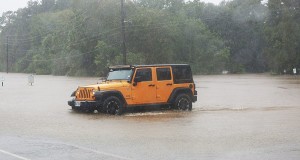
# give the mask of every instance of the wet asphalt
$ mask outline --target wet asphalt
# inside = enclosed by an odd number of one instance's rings
[[[290,76],[272,76],[265,74],[198,76],[194,76],[198,92],[198,101],[194,103],[192,112],[182,112],[166,109],[157,109],[133,111],[128,112],[121,116],[112,116],[96,112],[92,114],[73,112],[67,104],[71,93],[80,85],[93,84],[100,80],[96,78],[82,78],[58,76],[35,76],[35,82],[32,86],[28,85],[28,74],[12,74],[0,73],[0,77],[5,76],[4,86],[0,88],[0,160],[59,160],[63,159],[80,160],[89,160],[110,159],[115,160],[130,159],[134,160],[145,159],[174,159],[241,160],[271,159],[276,160],[300,160],[300,77]]]

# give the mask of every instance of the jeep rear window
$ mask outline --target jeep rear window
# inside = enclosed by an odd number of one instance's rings
[[[188,66],[173,66],[172,69],[173,73],[174,81],[175,84],[184,83],[193,83],[193,80],[191,68]]]
[[[132,69],[115,69],[113,70],[111,69],[108,75],[107,80],[126,80],[130,81],[131,79],[132,73],[133,73]]]

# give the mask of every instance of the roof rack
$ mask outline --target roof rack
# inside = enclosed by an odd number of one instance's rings
[[[114,66],[110,66],[109,69],[122,69],[125,68],[123,69],[128,68],[132,68],[132,65],[116,65]]]
[[[133,67],[156,67],[171,66],[189,66],[189,64],[151,64],[149,65],[133,65]]]
[[[147,67],[155,67],[170,66],[189,66],[189,64],[151,64],[149,65],[120,65],[110,66],[109,69],[127,69],[132,68]]]

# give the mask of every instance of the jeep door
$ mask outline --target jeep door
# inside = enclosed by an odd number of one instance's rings
[[[132,100],[135,105],[144,104],[149,104],[156,103],[156,86],[153,79],[153,73],[152,68],[137,68],[135,73],[134,80],[137,76],[139,80],[139,82],[133,82],[132,89]]]
[[[157,100],[158,102],[163,103],[167,102],[172,92],[174,87],[173,84],[172,76],[171,67],[157,67],[156,70],[156,74],[157,80],[156,84],[157,84],[156,88]]]

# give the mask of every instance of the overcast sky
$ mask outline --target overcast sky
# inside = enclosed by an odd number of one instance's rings
[[[14,11],[18,9],[18,8],[22,8],[27,6],[27,4],[28,0],[0,0],[0,14],[2,15],[3,12],[11,10]],[[222,1],[223,0],[201,0],[201,1],[214,3],[215,4],[220,4],[218,3]]]
[[[15,11],[16,10],[19,8],[23,8],[23,7],[27,6],[27,4],[28,0],[0,0],[0,10],[1,16],[3,12],[11,10]]]

